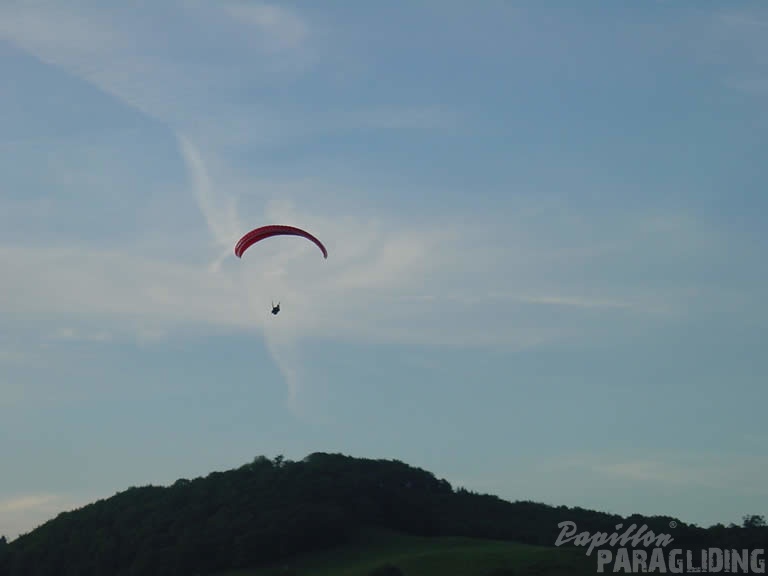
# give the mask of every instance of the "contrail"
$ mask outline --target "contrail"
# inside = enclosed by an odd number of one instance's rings
[[[198,148],[186,137],[181,134],[177,134],[181,154],[188,169],[199,208],[206,221],[209,230],[216,245],[229,248],[234,245],[243,228],[238,217],[234,198],[228,197],[221,191],[215,190]]]
[[[217,272],[227,257],[234,257],[232,250],[243,229],[238,218],[235,201],[213,185],[199,150],[188,138],[181,134],[177,134],[180,150],[189,172],[198,206],[207,224],[215,245],[221,248],[221,253],[209,266],[209,271]],[[296,357],[297,339],[294,331],[276,333],[272,330],[264,330],[265,341],[269,354],[277,366],[288,389],[288,403],[291,410],[298,416],[297,400],[299,389],[299,363]]]

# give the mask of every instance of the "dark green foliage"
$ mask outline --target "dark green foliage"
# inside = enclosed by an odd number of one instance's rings
[[[270,576],[299,576],[296,571],[288,567],[283,567],[275,569]]]
[[[376,568],[369,572],[369,576],[405,576],[404,572],[400,568],[395,565],[387,563],[380,566]]]
[[[766,527],[766,522],[764,516],[760,515],[747,515],[743,517],[743,527],[747,529],[757,528],[761,528]]]
[[[260,456],[240,468],[192,480],[180,479],[170,487],[137,486],[69,513],[64,513],[35,530],[9,543],[0,538],[0,576],[175,575],[200,575],[269,564],[278,566],[289,558],[351,542],[364,526],[374,526],[413,535],[474,537],[553,546],[560,531],[558,522],[573,521],[580,531],[613,533],[616,523],[646,525],[656,533],[672,533],[676,547],[698,549],[712,545],[732,548],[763,547],[768,531],[761,516],[744,517],[744,527],[718,525],[707,530],[678,523],[674,530],[668,526],[672,518],[631,516],[627,518],[575,508],[554,507],[527,501],[508,502],[496,497],[453,488],[430,473],[394,460],[358,459],[337,454],[315,453],[298,462]]]

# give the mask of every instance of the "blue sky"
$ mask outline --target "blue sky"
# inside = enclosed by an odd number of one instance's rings
[[[13,538],[63,511],[136,485],[161,484],[240,466],[260,454],[299,459],[314,451],[399,459],[478,492],[620,513],[667,514],[703,525],[738,522],[744,514],[767,514],[766,333],[768,174],[768,10],[763,3],[665,2],[311,2],[163,1],[136,5],[51,1],[0,4],[0,454],[0,533]],[[326,261],[310,243],[288,237],[263,243],[238,260],[231,251],[242,232],[271,222],[311,229],[330,249]],[[284,305],[279,317],[268,314],[273,298]]]

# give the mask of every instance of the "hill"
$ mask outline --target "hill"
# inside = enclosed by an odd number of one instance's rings
[[[552,548],[560,533],[559,522],[575,522],[579,531],[614,533],[617,524],[644,524],[656,534],[674,532],[675,547],[687,548],[764,546],[768,532],[760,516],[751,517],[744,527],[718,525],[705,530],[667,517],[620,516],[563,506],[554,507],[528,501],[509,502],[493,496],[453,488],[447,480],[437,478],[431,473],[395,460],[360,459],[338,454],[315,453],[298,462],[261,456],[239,468],[191,480],[181,479],[167,487],[134,487],[55,518],[10,543],[0,544],[0,576],[55,576],[210,574],[263,567],[360,545],[359,536],[373,529],[402,534],[401,538],[470,538],[490,541],[472,550],[491,552],[494,541],[513,542],[521,545],[550,547],[549,553],[561,553],[565,548]],[[421,544],[439,547],[450,540],[421,540]],[[585,557],[585,548],[579,548],[578,557]]]
[[[508,576],[522,574],[535,574],[541,576],[580,576],[594,573],[594,562],[580,550],[565,548],[538,547],[496,540],[450,537],[421,537],[375,529],[362,531],[359,537],[344,545],[327,550],[299,556],[286,561],[254,569],[224,573],[217,576],[369,576],[373,575],[384,576],[416,575],[423,576]]]

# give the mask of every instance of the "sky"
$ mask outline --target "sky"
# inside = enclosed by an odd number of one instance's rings
[[[259,455],[297,460],[318,451],[405,461],[467,489],[499,496],[625,514],[669,515],[703,526],[768,512],[766,303],[768,230],[768,7],[762,2],[657,1],[629,2],[397,0],[391,2],[186,0],[125,3],[2,0],[0,9],[0,533],[12,540],[56,515],[135,486],[163,485],[241,466]],[[247,230],[273,222],[306,228],[325,242],[329,259],[301,238],[272,238],[236,259],[233,245]],[[273,299],[283,305],[279,316],[269,314]]]

